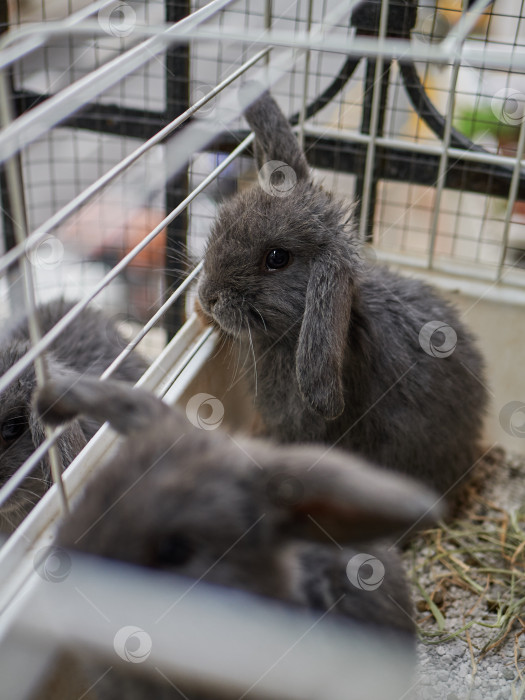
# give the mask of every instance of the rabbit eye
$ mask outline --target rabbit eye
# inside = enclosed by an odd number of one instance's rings
[[[183,535],[177,534],[168,534],[159,538],[156,543],[154,555],[155,563],[159,565],[181,566],[187,563],[193,557],[195,550],[193,545],[188,538]]]
[[[23,434],[27,428],[27,421],[25,416],[13,416],[4,420],[0,425],[0,437],[6,442],[12,442]]]
[[[291,261],[291,256],[289,252],[283,249],[271,249],[267,254],[265,263],[268,270],[272,270],[281,269],[288,266]]]

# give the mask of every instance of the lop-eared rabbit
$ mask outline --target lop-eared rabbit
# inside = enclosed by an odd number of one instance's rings
[[[60,529],[56,543],[61,547],[171,572],[190,578],[189,588],[196,580],[236,588],[291,604],[340,615],[392,635],[393,642],[413,644],[414,629],[410,593],[401,562],[395,550],[383,544],[369,544],[371,540],[435,521],[442,509],[435,494],[407,477],[383,470],[345,452],[316,445],[277,446],[269,441],[236,437],[234,442],[223,430],[205,431],[193,427],[184,414],[148,393],[121,383],[83,378],[75,382],[62,377],[41,389],[36,408],[52,425],[87,416],[99,422],[108,421],[114,429],[125,436],[109,461],[87,485],[84,494]],[[108,680],[109,689],[127,683],[120,675]],[[367,553],[369,569],[361,557]]]
[[[52,344],[45,356],[49,375],[53,377],[87,375],[100,376],[127,344],[116,327],[114,320],[97,310],[86,307],[67,327]],[[0,486],[4,484],[45,439],[43,422],[34,410],[32,401],[36,387],[35,371],[32,364],[2,392],[0,411]],[[12,531],[28,511],[46,491],[50,484],[50,467],[48,458],[44,457],[4,506],[0,507],[0,526],[5,531]],[[0,376],[4,374],[30,350],[28,319],[25,317],[3,329],[0,339]],[[69,464],[98,429],[102,423],[89,417],[83,417],[70,425],[57,443],[64,467]],[[42,333],[47,333],[72,307],[74,303],[57,300],[37,308]],[[114,372],[115,378],[135,383],[147,368],[147,364],[137,352],[131,352]]]
[[[241,345],[243,353],[253,355],[253,366],[245,371],[268,435],[282,442],[322,442],[349,449],[379,464],[415,476],[441,491],[451,489],[475,465],[487,402],[483,360],[472,337],[455,310],[430,287],[367,261],[355,231],[353,206],[341,203],[312,180],[307,161],[289,124],[272,97],[267,92],[245,111],[248,122],[255,133],[259,183],[223,204],[208,241],[199,288],[199,302],[208,321]]]
[[[409,478],[386,471],[346,452],[317,445],[280,446],[266,440],[237,436],[234,442],[224,430],[204,431],[194,428],[180,410],[172,408],[148,392],[109,380],[59,378],[45,386],[38,394],[37,409],[53,426],[86,415],[99,422],[106,421],[125,438],[96,479],[89,482],[81,499],[60,530],[58,545],[145,566],[164,569],[199,579],[207,571],[206,580],[305,605],[326,609],[334,603],[334,589],[345,588],[344,600],[337,609],[355,618],[412,631],[409,596],[400,562],[393,549],[370,547],[385,566],[384,582],[373,594],[348,584],[346,566],[356,544],[434,522],[442,511],[437,495]],[[334,542],[346,546],[342,555]]]

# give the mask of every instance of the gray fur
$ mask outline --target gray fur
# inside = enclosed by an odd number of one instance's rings
[[[74,383],[67,380],[54,381],[41,392],[36,406],[56,423],[74,416],[74,406],[90,415],[90,402],[99,418],[102,407],[107,407],[105,418],[120,417],[112,425],[118,430],[126,421],[122,411],[142,427],[130,432],[100,477],[88,484],[83,498],[60,529],[58,545],[165,570],[326,611],[342,595],[335,612],[372,624],[413,632],[410,597],[400,561],[392,549],[361,543],[412,526],[415,521],[428,524],[442,513],[434,494],[406,477],[386,472],[346,453],[317,446],[277,446],[262,440],[239,439],[240,449],[223,431],[203,431],[193,428],[183,415],[146,393],[115,382],[100,382],[86,378]],[[344,571],[351,555],[364,551],[378,557],[385,566],[385,581],[376,591],[363,591],[351,585]],[[346,546],[341,552],[329,537]],[[159,407],[151,412],[154,401]],[[318,460],[317,468],[309,469]]]
[[[118,332],[113,321],[102,313],[92,309],[85,309],[54,342],[45,356],[50,377],[68,376],[74,378],[84,374],[98,376],[102,373],[125,347],[126,342]],[[35,369],[31,366],[1,394],[0,419],[0,430],[6,420],[16,416],[27,427],[17,439],[7,442],[0,437],[0,486],[8,480],[45,438],[43,423],[33,410],[32,401],[36,386]],[[49,460],[46,456],[0,511],[1,528],[12,531],[50,486]],[[23,318],[3,329],[0,341],[0,376],[16,363],[30,348],[27,318]],[[57,442],[64,466],[69,464],[103,423],[95,418],[82,418],[71,424]],[[61,299],[38,308],[38,312],[42,333],[47,333],[74,305]],[[138,380],[147,367],[145,361],[136,353],[131,353],[114,373],[116,378],[133,382]]]
[[[344,206],[310,179],[297,139],[273,99],[267,94],[247,110],[246,116],[256,135],[259,164],[275,159],[292,164],[299,179],[286,197],[271,196],[259,186],[243,192],[223,205],[209,237],[199,289],[200,304],[212,323],[239,342],[243,352],[253,354],[254,366],[246,372],[268,435],[282,442],[315,441],[346,447],[380,464],[420,478],[441,491],[448,490],[467,474],[479,455],[478,444],[487,403],[483,361],[472,336],[460,320],[456,311],[427,285],[365,262],[353,226],[352,207]],[[457,334],[457,347],[447,358],[432,357],[421,348],[418,335],[425,324],[438,319],[451,326]],[[292,253],[292,263],[284,269],[267,271],[263,265],[268,251],[280,247]]]
[[[81,412],[110,422],[115,429],[127,436],[96,478],[88,483],[82,498],[63,523],[56,538],[58,546],[188,576],[190,588],[202,581],[240,589],[317,612],[343,616],[379,632],[386,642],[414,649],[414,630],[411,599],[402,564],[394,549],[370,543],[370,539],[413,526],[414,522],[430,525],[442,512],[434,494],[409,478],[383,471],[347,453],[318,446],[277,446],[267,441],[236,438],[235,444],[224,431],[199,431],[181,414],[146,392],[116,382],[62,378],[42,388],[35,405],[54,425],[74,418]],[[169,683],[163,684],[158,674],[141,677],[117,666],[105,675],[108,659],[98,662],[85,652],[79,659],[87,682],[99,700],[185,697],[194,700],[212,700],[211,695],[186,686],[180,696]],[[345,571],[350,558],[361,551],[379,559],[385,567],[385,579],[378,589],[369,592],[351,585]]]

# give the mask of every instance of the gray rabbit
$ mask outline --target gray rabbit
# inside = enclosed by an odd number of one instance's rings
[[[414,645],[411,598],[401,562],[393,549],[364,542],[410,527],[416,522],[430,524],[442,513],[435,495],[407,477],[383,471],[348,453],[319,446],[276,446],[268,441],[237,438],[235,444],[222,430],[204,431],[194,428],[179,410],[171,408],[149,393],[112,381],[101,382],[87,377],[74,382],[62,377],[40,390],[36,408],[54,425],[84,414],[99,422],[108,420],[113,428],[126,436],[96,479],[88,483],[84,495],[60,528],[56,545],[190,577],[189,587],[201,580],[247,591],[295,605],[346,616],[392,636],[392,642]],[[107,678],[110,690],[116,682],[120,695],[109,691],[101,697],[123,697],[124,677]],[[144,697],[133,679],[131,697]],[[361,553],[366,553],[370,569],[363,563]]]
[[[62,332],[45,355],[51,377],[87,375],[98,376],[106,369],[127,344],[112,320],[99,311],[87,308]],[[0,421],[0,485],[4,484],[45,438],[43,423],[33,410],[32,399],[37,384],[32,364],[1,394]],[[46,491],[50,484],[49,458],[44,458],[41,463],[23,483],[8,502],[0,508],[0,526],[5,530],[13,530],[28,511]],[[0,375],[2,375],[30,349],[27,317],[3,329],[0,341]],[[98,429],[102,423],[91,418],[83,418],[73,423],[57,442],[64,466],[69,464]],[[74,305],[61,299],[37,308],[42,332],[46,334]],[[147,367],[146,362],[134,351],[123,362],[114,374],[116,378],[133,382],[138,380]]]
[[[99,381],[86,377],[76,381],[61,377],[40,390],[36,408],[54,425],[86,414],[99,422],[108,420],[114,429],[127,436],[101,477],[89,483],[83,497],[59,532],[58,545],[169,571],[325,610],[344,592],[336,610],[359,620],[412,632],[410,597],[400,562],[393,550],[365,545],[384,564],[384,581],[374,592],[350,584],[345,569],[352,555],[363,551],[360,547],[339,552],[332,541],[347,545],[403,530],[419,520],[422,524],[433,522],[441,511],[434,493],[405,476],[381,470],[345,452],[316,445],[278,446],[264,440],[236,438],[237,445],[222,431],[202,431],[193,427],[183,414],[146,392],[115,381]],[[111,505],[107,516],[98,518]]]
[[[260,185],[242,192],[222,206],[208,241],[199,288],[199,301],[208,320],[239,342],[245,352],[253,356],[253,367],[247,372],[267,434],[283,442],[319,441],[350,449],[378,463],[420,478],[441,491],[448,490],[466,474],[476,461],[487,399],[482,358],[456,311],[427,285],[366,262],[354,230],[352,207],[339,203],[311,179],[307,162],[289,125],[272,97],[266,93],[248,109],[245,116],[255,133]]]

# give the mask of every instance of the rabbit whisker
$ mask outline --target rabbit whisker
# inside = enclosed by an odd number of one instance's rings
[[[37,477],[29,475],[24,478],[26,479],[30,479],[35,480],[41,483],[46,483],[46,479],[42,476],[43,477]]]
[[[249,346],[244,354],[244,358],[241,365],[238,369],[238,373],[241,374],[245,367],[247,361],[249,357]],[[239,329],[237,335],[240,336],[244,325],[243,320],[242,313],[239,309],[240,322],[239,325]],[[239,350],[239,356],[242,357],[243,346],[243,342],[238,342]]]
[[[250,346],[248,343],[244,357],[244,358],[241,368],[240,366],[240,371],[244,370],[249,359],[250,355]],[[249,334],[250,333],[248,324],[247,326]]]
[[[10,506],[5,502],[0,508],[0,518],[8,524],[10,528],[16,529],[16,527],[9,516],[9,514],[13,508],[17,506]]]
[[[16,529],[16,522],[13,522],[7,513],[2,510],[6,506],[2,506],[0,510],[0,515],[2,520],[6,523],[10,530],[12,530]],[[16,515],[18,515],[18,507],[17,505],[17,510]]]
[[[220,338],[217,347],[216,352],[213,354],[211,359],[215,359],[221,352],[225,346],[227,339],[226,335],[223,333],[224,334],[220,334]]]
[[[237,351],[236,362],[234,370],[232,374],[232,380],[227,390],[228,391],[234,386],[237,380],[237,377],[241,370],[240,363],[242,351],[242,343],[236,342],[235,344]],[[240,309],[235,310],[239,315],[239,324],[238,329],[235,335],[239,336],[242,330],[242,313]],[[233,349],[233,343],[232,345],[232,351]]]
[[[241,321],[240,330],[241,331],[244,324],[245,319],[245,324],[248,331],[249,335],[250,344],[252,344],[251,332],[249,324],[249,318],[243,319],[242,312],[241,313]],[[248,345],[245,356],[243,364],[240,370],[244,369],[248,360],[250,352],[250,345]],[[244,295],[242,299],[243,305],[245,301]],[[242,343],[239,344],[242,345]]]
[[[234,351],[234,344],[230,343],[228,347],[227,353],[228,365],[227,367],[229,371],[230,369],[233,355]]]
[[[10,516],[12,516],[15,521],[15,529],[17,525],[27,514],[36,504],[36,502],[25,497],[21,494],[17,494],[17,502],[13,504],[10,510],[8,511]],[[10,524],[11,522],[11,517],[6,517],[6,513],[2,513],[2,514]]]
[[[25,494],[28,494],[35,497],[36,499],[40,499],[40,495],[30,489],[20,486],[19,489],[19,493],[20,491],[21,495]]]
[[[267,331],[267,327],[264,319],[262,315],[255,305],[252,303],[250,303],[250,305],[257,313],[261,319],[262,322],[265,330],[266,333]]]
[[[16,527],[16,523],[12,521],[10,517],[5,513],[1,513],[3,518],[7,523],[10,529],[15,529]]]
[[[254,363],[255,387],[255,397],[257,397],[258,384],[258,380],[257,365],[253,342],[252,337],[251,331],[249,323],[247,323],[247,328],[249,336],[249,345],[251,349],[252,354]]]
[[[199,261],[197,257],[186,250],[175,250],[167,249],[166,253],[166,261],[168,262],[172,260],[174,261],[181,262],[186,265],[191,266],[196,266]],[[165,267],[161,270],[164,271]]]
[[[21,493],[19,496],[19,502],[18,506],[20,510],[22,510],[22,506],[26,506],[27,505],[31,506],[31,507],[35,505],[35,502],[33,500],[23,496]]]
[[[239,343],[235,343],[236,348],[237,352],[236,355],[236,359],[234,369],[232,374],[233,380],[231,381],[235,381],[240,363],[241,353],[241,347]],[[241,318],[241,322],[242,324],[242,320]]]

